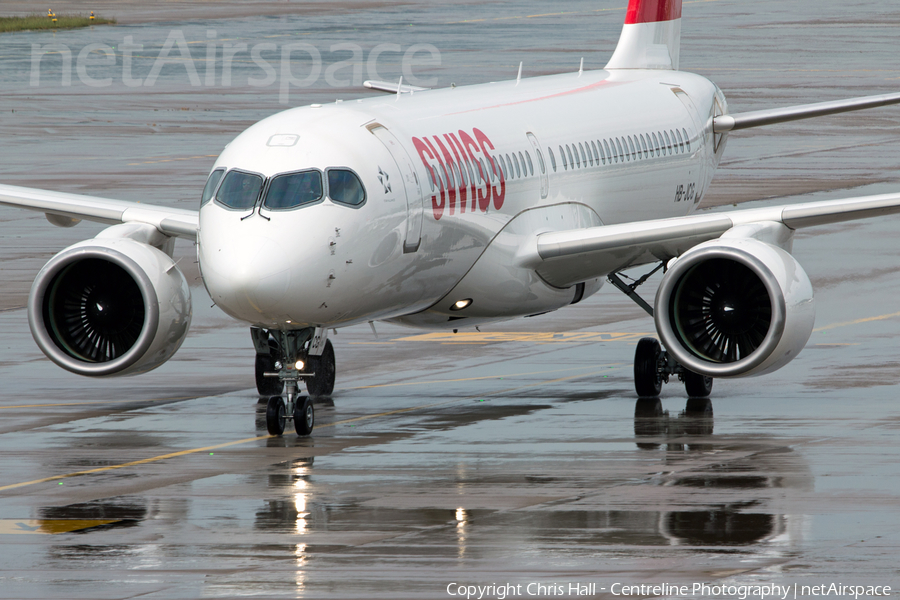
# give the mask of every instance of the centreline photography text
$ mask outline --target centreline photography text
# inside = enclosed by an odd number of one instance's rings
[[[519,597],[595,597],[599,595],[619,597],[716,598],[726,598],[738,600],[796,600],[800,598],[836,597],[853,599],[891,597],[893,589],[888,585],[846,584],[838,582],[784,585],[770,583],[762,584],[712,584],[708,583],[674,584],[663,583],[643,584],[617,582],[607,585],[584,581],[556,583],[514,583],[468,584],[452,582],[446,586],[447,596],[469,600],[502,600]]]

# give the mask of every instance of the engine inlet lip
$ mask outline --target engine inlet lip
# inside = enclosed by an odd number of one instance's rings
[[[52,258],[38,274],[31,288],[27,308],[29,324],[34,339],[45,355],[62,368],[80,375],[99,377],[116,374],[133,365],[147,352],[153,342],[159,324],[159,303],[151,280],[135,261],[119,251],[103,247],[77,247],[63,251]],[[100,259],[111,263],[125,270],[137,283],[146,309],[141,333],[132,348],[117,359],[100,363],[81,361],[63,351],[50,336],[43,314],[43,306],[45,294],[53,280],[62,270],[72,264],[87,259]]]
[[[783,293],[777,280],[765,264],[751,253],[732,247],[702,248],[675,261],[658,289],[654,309],[657,332],[663,345],[681,365],[692,371],[714,377],[738,376],[762,364],[776,348],[783,334],[786,322],[786,310]],[[702,359],[686,348],[674,334],[673,324],[669,315],[669,309],[677,286],[688,272],[702,261],[717,258],[731,260],[749,267],[761,280],[769,295],[772,314],[770,327],[761,345],[748,356],[735,362],[717,363]]]

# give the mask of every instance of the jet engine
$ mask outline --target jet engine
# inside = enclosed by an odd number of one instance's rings
[[[144,373],[158,367],[172,356],[185,339],[191,320],[190,292],[185,277],[166,253],[146,243],[125,237],[104,237],[100,237],[75,244],[54,256],[37,275],[32,287],[28,303],[28,315],[31,331],[39,347],[53,361],[62,367],[77,374],[96,377]]]
[[[684,254],[671,264],[657,292],[654,315],[658,334],[664,346],[681,365],[696,373],[712,377],[738,377],[764,374],[778,369],[794,358],[805,345],[812,332],[815,314],[812,286],[806,273],[795,259],[783,249],[756,239],[722,238],[700,244]]]

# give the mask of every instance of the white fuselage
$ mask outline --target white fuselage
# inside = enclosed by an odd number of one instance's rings
[[[516,253],[525,240],[546,232],[685,215],[691,213],[707,188],[722,150],[715,152],[710,118],[725,108],[721,92],[710,81],[688,72],[650,71],[594,71],[396,95],[291,109],[256,123],[227,146],[213,167],[255,173],[268,181],[276,175],[310,169],[324,172],[337,168],[356,172],[367,191],[364,203],[353,206],[331,201],[328,188],[322,201],[288,210],[229,209],[213,199],[201,208],[198,253],[205,284],[215,303],[234,317],[265,328],[335,327],[388,318],[412,325],[435,327],[482,322],[555,310],[598,290],[600,279],[566,289],[550,287],[533,270],[517,265]],[[464,310],[450,310],[455,301],[472,299]]]

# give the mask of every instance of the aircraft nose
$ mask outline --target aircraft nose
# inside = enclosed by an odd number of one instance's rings
[[[278,243],[269,238],[261,236],[247,236],[230,240],[207,253],[202,266],[208,287],[216,302],[233,315],[252,322],[271,318],[286,294],[290,284],[290,267],[285,253]]]

